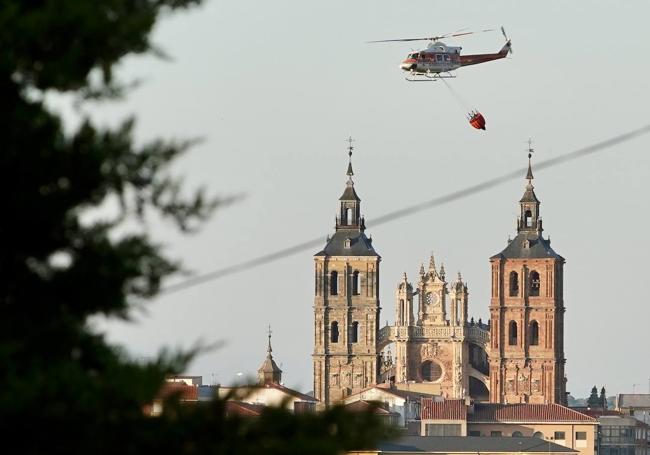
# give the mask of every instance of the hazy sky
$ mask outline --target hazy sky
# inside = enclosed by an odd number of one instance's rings
[[[510,1],[324,1],[207,1],[204,7],[162,20],[153,38],[174,59],[128,58],[118,72],[124,80],[143,79],[143,84],[124,103],[95,105],[89,110],[101,123],[114,124],[130,113],[138,117],[138,139],[204,137],[173,170],[191,185],[204,184],[215,195],[245,194],[243,201],[219,211],[197,236],[181,237],[168,226],[154,224],[151,229],[172,255],[200,274],[332,232],[338,199],[346,181],[346,137],[355,137],[355,181],[367,221],[406,205],[421,202],[525,166],[527,138],[532,135],[537,160],[547,159],[648,124],[650,38],[647,27],[650,5],[648,1],[534,2]],[[648,196],[650,137],[645,136],[602,153],[534,174],[545,230],[557,252],[565,257],[565,340],[569,391],[576,396],[587,396],[592,385],[605,385],[610,393],[648,390],[649,323],[647,230],[650,225]],[[231,383],[239,372],[253,376],[265,356],[267,324],[272,324],[274,356],[284,371],[285,384],[305,391],[312,390],[313,258],[316,249],[155,300],[129,324],[113,323],[104,326],[110,339],[125,346],[135,356],[151,356],[164,347],[189,347],[197,341],[224,341],[226,346],[197,358],[187,373],[203,375],[206,382]],[[459,269],[469,283],[471,316],[488,318],[490,272],[488,258],[503,249],[513,231],[525,182],[523,178],[451,204],[369,229],[381,258],[381,322],[394,319],[394,289],[404,270],[413,278],[432,250],[453,277]],[[504,25],[513,42],[513,58],[458,70],[450,85],[487,118],[487,132],[473,130],[465,121],[464,112],[442,83],[421,84],[407,83],[397,65],[417,43],[365,44],[367,40],[425,36],[458,30],[490,28]],[[503,46],[502,34],[495,32],[446,42],[463,46],[463,53],[495,52]]]

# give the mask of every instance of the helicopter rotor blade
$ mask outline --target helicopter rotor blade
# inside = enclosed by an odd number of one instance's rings
[[[486,32],[491,32],[496,30],[494,29],[485,29],[483,30],[473,31],[457,33],[443,35],[443,37],[455,37],[467,35],[476,34]]]
[[[367,41],[367,43],[374,43],[397,42],[423,41],[437,41],[444,38],[464,36],[474,34],[494,31],[494,29],[486,29],[482,30],[465,32],[466,29],[462,29],[456,32],[449,33],[438,36],[419,38],[392,39],[386,40],[381,40]]]
[[[444,37],[445,36],[436,36],[436,37],[414,38],[398,39],[380,40],[368,41],[365,43],[374,43],[395,42],[400,42],[421,41],[434,41]]]

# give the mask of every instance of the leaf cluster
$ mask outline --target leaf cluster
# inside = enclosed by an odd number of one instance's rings
[[[124,87],[114,76],[114,68],[127,54],[161,53],[151,41],[151,33],[161,16],[202,2],[195,0],[0,0],[0,192],[3,196],[0,229],[0,416],[5,431],[31,429],[31,437],[16,442],[19,453],[144,453],[163,450],[181,454],[204,453],[336,453],[343,449],[368,445],[383,429],[369,414],[351,416],[339,409],[303,417],[278,409],[269,409],[256,421],[227,417],[223,400],[192,408],[172,400],[161,418],[148,418],[142,410],[152,402],[167,375],[182,371],[196,352],[164,353],[148,362],[136,362],[90,327],[89,318],[96,315],[127,318],[133,305],[157,294],[165,277],[179,270],[180,264],[167,256],[147,231],[145,220],[149,216],[170,220],[183,232],[192,232],[218,207],[232,199],[208,197],[202,189],[186,194],[182,180],[172,175],[171,166],[193,142],[156,139],[141,145],[134,140],[135,119],[126,119],[118,128],[100,128],[88,117],[74,131],[66,131],[60,116],[43,101],[53,92],[70,94],[79,99],[105,99],[125,94]],[[135,222],[137,229],[123,229]]]

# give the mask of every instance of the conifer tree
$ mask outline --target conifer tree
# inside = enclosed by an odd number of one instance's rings
[[[134,119],[127,119],[117,128],[100,128],[87,118],[77,129],[64,128],[62,118],[44,102],[49,93],[70,95],[80,103],[96,100],[107,101],[128,95],[128,86],[114,78],[113,69],[127,54],[160,53],[149,37],[160,16],[201,3],[197,0],[5,0],[0,5],[0,192],[3,196],[0,232],[0,416],[5,434],[13,434],[20,454],[145,454],[164,450],[175,454],[214,453],[260,454],[289,453],[331,454],[371,445],[384,431],[371,414],[349,415],[339,409],[307,416],[293,415],[278,409],[270,409],[254,422],[225,417],[223,401],[190,407],[169,402],[160,418],[145,417],[141,409],[152,401],[167,374],[181,372],[193,353],[164,354],[148,363],[136,362],[89,326],[89,317],[96,315],[128,319],[131,309],[157,294],[164,278],[177,271],[181,264],[165,255],[148,233],[144,221],[153,215],[171,221],[184,233],[196,229],[222,200],[208,197],[201,191],[184,192],[180,181],[172,176],[170,165],[189,147],[187,141],[153,139],[142,146],[133,143]],[[110,201],[118,201],[118,211],[110,218],[83,220],[81,215]],[[138,230],[120,234],[119,228],[126,222],[140,222]],[[28,427],[30,436],[17,438]]]
[[[603,409],[607,409],[607,404],[606,391],[604,385],[601,389],[600,393],[600,397],[599,399],[600,405]]]
[[[599,407],[600,407],[600,400],[598,394],[598,390],[595,384],[591,390],[591,393],[587,401],[587,405],[592,408]]]

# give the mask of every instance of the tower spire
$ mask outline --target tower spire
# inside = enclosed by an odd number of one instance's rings
[[[351,161],[353,148],[352,144],[354,141],[350,136],[346,141],[348,144],[348,154],[349,160],[347,170],[348,179],[346,183],[346,187],[342,195],[339,199],[340,203],[340,213],[337,219],[336,228],[356,229],[365,230],[364,221],[361,215],[360,206],[360,199],[355,190],[353,178],[354,174]]]
[[[527,173],[526,178],[529,182],[529,185],[532,186],[532,181],[534,178],[532,171],[531,163],[532,153],[535,151],[532,147],[532,140],[530,137],[527,142],[528,142],[528,150],[527,148],[528,156],[528,169]]]
[[[524,194],[519,202],[521,212],[517,222],[517,232],[542,233],[542,227],[541,218],[539,214],[539,210],[540,202],[535,194],[532,182],[534,177],[533,176],[531,160],[534,150],[532,147],[532,139],[529,138],[527,151],[528,157],[528,167],[526,177],[528,184],[526,185]]]
[[[354,175],[351,161],[352,155],[353,150],[354,148],[352,144],[354,140],[351,136],[345,141],[348,142],[348,151],[349,161],[346,175],[347,174],[349,178],[349,181],[352,182],[352,176]]]
[[[282,370],[278,366],[274,360],[272,355],[271,338],[272,333],[270,324],[268,327],[268,336],[267,355],[264,361],[258,371],[258,384],[265,384],[274,383],[279,384],[281,381]]]

